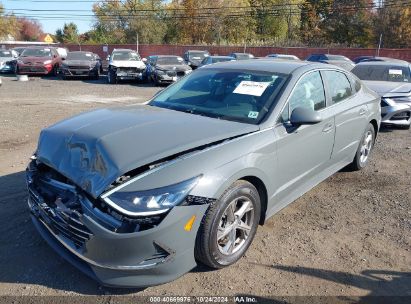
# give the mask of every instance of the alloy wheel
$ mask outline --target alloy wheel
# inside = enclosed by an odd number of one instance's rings
[[[246,197],[239,197],[230,203],[225,210],[220,220],[219,226],[217,230],[217,244],[220,252],[225,255],[232,255],[243,247],[249,235],[254,223],[254,210],[253,203]]]
[[[371,131],[369,130],[368,130],[365,135],[362,144],[360,152],[360,161],[363,165],[367,160],[368,158],[372,148],[373,142],[373,135]]]

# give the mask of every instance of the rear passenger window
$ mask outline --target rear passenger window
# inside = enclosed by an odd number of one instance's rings
[[[342,101],[344,100],[352,95],[352,89],[349,81],[345,75],[345,74],[340,72],[334,71],[324,71],[323,73],[325,80],[328,84],[328,86],[332,100],[333,103],[337,103]]]

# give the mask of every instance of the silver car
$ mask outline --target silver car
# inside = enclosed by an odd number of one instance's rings
[[[92,111],[63,121],[43,130],[35,153],[27,169],[28,203],[34,224],[51,246],[77,267],[104,285],[134,287],[150,286],[171,281],[202,263],[212,268],[221,268],[237,262],[248,249],[260,224],[331,175],[347,165],[357,171],[367,165],[380,124],[380,98],[348,71],[330,65],[304,62],[274,61],[269,59],[219,63],[202,67],[159,93],[146,104]]]
[[[405,61],[394,59],[385,58],[384,61],[358,63],[352,71],[358,77],[371,89],[378,93],[381,97],[382,120],[382,124],[395,127],[409,129],[411,124],[411,64]]]

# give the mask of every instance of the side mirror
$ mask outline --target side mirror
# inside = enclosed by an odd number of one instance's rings
[[[318,113],[311,109],[303,107],[298,107],[293,110],[290,118],[290,122],[293,126],[310,125],[316,124],[322,121],[321,117]]]
[[[145,63],[147,63],[147,58],[142,58],[142,61]]]
[[[67,59],[64,57],[61,58],[63,62],[64,61]]]
[[[53,54],[53,58],[57,58],[59,56],[55,54],[54,56]]]
[[[110,60],[110,56],[107,56],[106,59],[108,62]]]

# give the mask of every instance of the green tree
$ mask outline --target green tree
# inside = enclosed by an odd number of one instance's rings
[[[76,24],[72,22],[68,23],[65,23],[63,29],[58,29],[55,34],[57,41],[64,43],[79,43],[79,36],[78,29]]]
[[[344,44],[350,47],[370,47],[374,46],[375,36],[374,38],[373,20],[374,16],[372,8],[373,8],[373,0],[358,0],[354,2],[350,0],[334,0],[331,11],[324,22],[325,29],[328,42]]]
[[[326,40],[326,33],[324,29],[324,24],[328,17],[330,13],[330,11],[332,0],[307,0],[302,4],[301,9],[300,32],[300,38],[304,43],[314,45],[323,44]]]
[[[10,14],[5,14],[3,5],[2,5],[0,1],[0,40],[7,40],[10,36],[14,38],[16,38],[18,35],[20,29],[20,25],[18,23],[17,19],[14,15]]]
[[[375,23],[376,39],[375,44],[378,44],[380,35],[382,35],[382,47],[394,48],[403,47],[407,48],[411,47],[411,7],[405,7],[392,5],[390,1],[387,3],[383,3],[378,11],[375,19]]]

